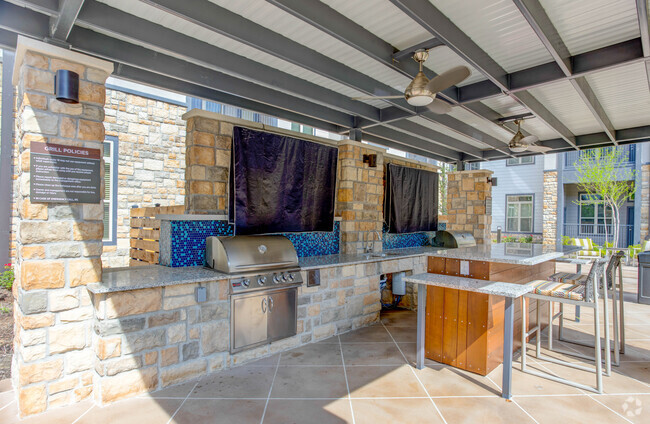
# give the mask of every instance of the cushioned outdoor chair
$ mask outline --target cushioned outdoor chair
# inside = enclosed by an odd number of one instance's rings
[[[528,283],[533,286],[533,291],[522,298],[522,338],[521,371],[527,373],[576,387],[582,389],[602,393],[602,378],[603,370],[601,352],[601,324],[598,298],[599,298],[599,287],[602,287],[602,297],[607,300],[606,284],[600,284],[604,277],[604,270],[607,260],[599,258],[595,260],[584,283],[561,283],[544,280],[539,280]],[[553,315],[553,305],[556,301],[561,304],[565,303],[594,309],[594,357],[553,348],[552,324],[557,315]],[[534,370],[528,368],[526,362],[527,338],[535,333],[536,336],[536,357],[540,359],[569,367],[596,373],[596,384],[595,388],[554,375]],[[540,300],[549,302],[548,339],[548,349],[554,351],[594,361],[594,368],[542,355],[541,350],[541,313]],[[527,332],[527,322],[528,314],[526,306],[526,299],[537,301],[537,316],[536,325]],[[604,327],[605,345],[609,347],[608,301],[604,301]],[[605,375],[611,375],[611,349],[605,348]]]
[[[583,248],[575,254],[579,258],[589,259],[598,258],[602,256],[600,248],[594,244],[592,240],[588,238],[572,238],[572,245],[577,246]]]

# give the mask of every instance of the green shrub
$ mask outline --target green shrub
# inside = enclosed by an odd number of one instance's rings
[[[5,264],[4,266],[4,270],[0,275],[0,287],[3,287],[7,289],[7,290],[11,290],[13,285],[14,279],[14,273],[13,269],[10,264]]]

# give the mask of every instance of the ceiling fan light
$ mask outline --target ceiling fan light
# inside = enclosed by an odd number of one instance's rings
[[[524,152],[527,150],[527,146],[522,146],[518,145],[516,146],[511,146],[510,149],[513,152],[517,153]]]
[[[433,98],[429,96],[421,95],[416,95],[418,96],[413,96],[408,98],[407,101],[410,105],[418,107],[425,106],[429,105],[433,100]]]

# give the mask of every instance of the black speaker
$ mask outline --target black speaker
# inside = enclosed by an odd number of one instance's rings
[[[79,75],[72,71],[60,69],[56,72],[55,79],[55,95],[57,100],[66,103],[79,103]]]

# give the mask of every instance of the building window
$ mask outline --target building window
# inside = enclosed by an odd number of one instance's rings
[[[480,162],[475,162],[471,163],[467,163],[465,166],[465,170],[480,170]]]
[[[605,225],[607,225],[607,233],[612,234],[613,230],[612,224],[613,220],[613,213],[610,206],[605,207],[603,200],[599,195],[591,195],[582,193],[579,195],[580,219],[580,234],[586,235],[601,234],[605,234]]]
[[[508,195],[506,198],[507,203],[506,207],[507,211],[506,232],[533,232],[533,195]]]
[[[108,137],[103,144],[104,150],[104,181],[105,187],[104,210],[104,230],[103,241],[105,245],[116,245],[117,207],[117,159],[118,153],[117,144],[117,138],[113,137]]]
[[[509,166],[532,164],[535,162],[534,156],[524,156],[522,157],[510,158],[506,160],[506,165]]]

